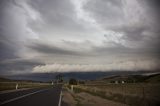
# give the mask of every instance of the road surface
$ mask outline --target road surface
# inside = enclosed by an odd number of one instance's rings
[[[62,87],[62,85],[56,85],[56,86],[48,88],[40,88],[27,90],[14,92],[8,93],[0,94],[0,106],[57,106],[59,105],[60,95]]]

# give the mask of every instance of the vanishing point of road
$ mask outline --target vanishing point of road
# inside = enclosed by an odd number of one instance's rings
[[[44,88],[39,88],[26,90],[13,92],[0,94],[0,106],[60,106],[60,98],[61,100],[60,94],[61,96],[62,85],[55,85],[54,87]]]

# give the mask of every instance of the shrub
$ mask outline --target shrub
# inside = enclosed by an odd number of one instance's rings
[[[77,85],[77,80],[72,78],[69,80],[69,84],[72,85]]]

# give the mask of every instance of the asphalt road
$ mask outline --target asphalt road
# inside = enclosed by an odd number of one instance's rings
[[[62,85],[56,85],[56,86],[48,88],[40,88],[27,90],[14,92],[10,93],[0,94],[0,106],[58,106],[59,102],[60,95],[62,87]]]

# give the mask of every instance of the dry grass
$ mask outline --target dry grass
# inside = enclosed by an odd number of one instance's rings
[[[25,88],[30,88],[41,87],[50,86],[50,84],[46,83],[38,83],[24,82],[0,82],[0,91],[9,90],[10,90],[16,89],[16,84],[18,84],[18,89]]]
[[[129,84],[125,83],[127,84],[115,84],[99,85],[82,85],[74,86],[74,91],[77,92],[86,92],[96,96],[99,96],[103,98],[119,102],[127,104],[133,106],[158,106],[160,102],[160,84],[156,83],[155,84],[147,83],[135,83]]]
[[[78,91],[78,90],[78,88],[76,89],[75,90],[76,93],[72,92],[69,90],[65,88],[63,88],[63,97],[62,101],[68,105],[66,106],[128,106],[128,105],[121,103],[120,103],[113,101],[105,99],[95,95],[89,94],[91,93],[83,92],[83,90],[81,89],[79,89],[80,90],[82,91]]]

